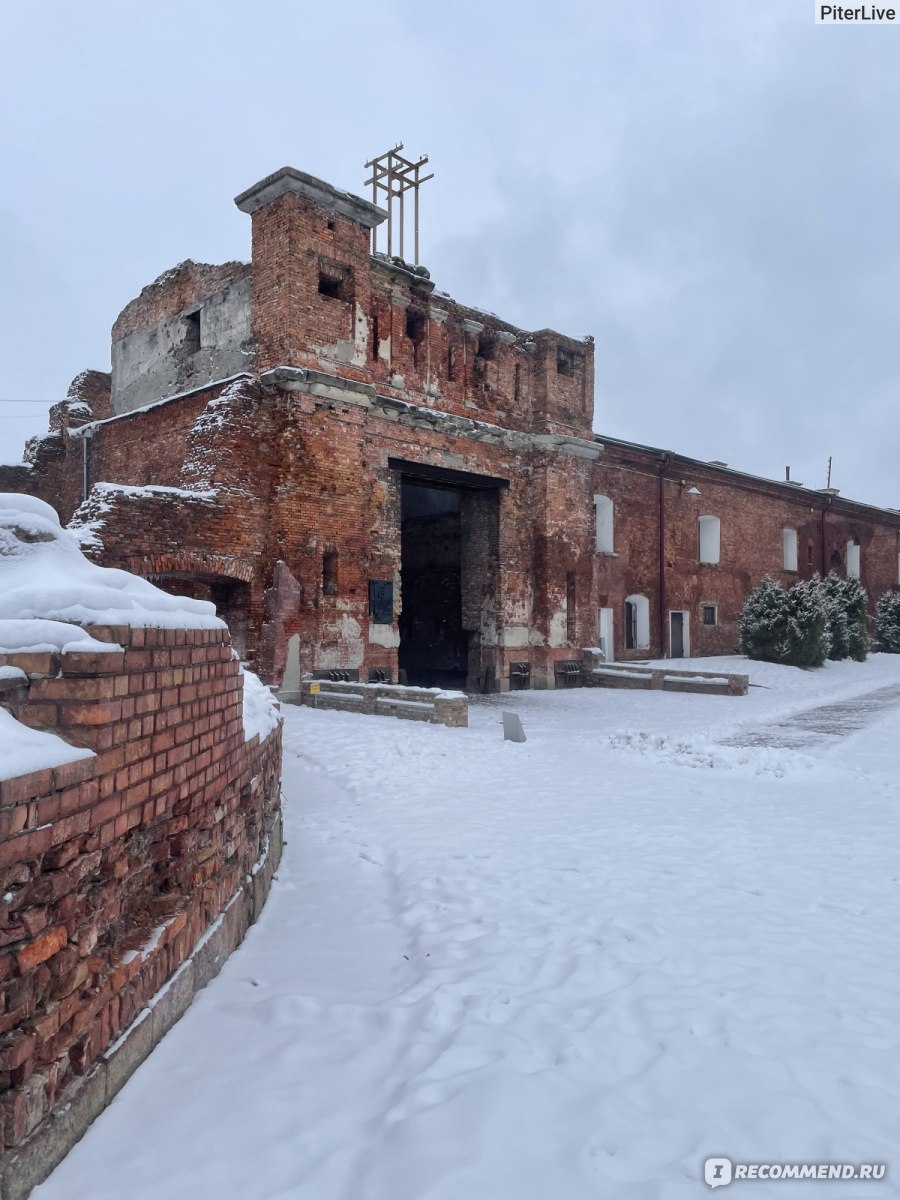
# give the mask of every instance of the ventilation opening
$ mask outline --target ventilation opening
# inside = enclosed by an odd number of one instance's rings
[[[531,666],[529,662],[525,661],[510,662],[509,673],[509,682],[510,690],[526,690],[530,689],[531,683]]]

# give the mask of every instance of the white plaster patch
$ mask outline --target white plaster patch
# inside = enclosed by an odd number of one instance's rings
[[[567,615],[565,610],[558,610],[551,618],[549,631],[548,644],[551,647],[559,647],[567,645]]]
[[[501,636],[501,644],[506,647],[514,647],[516,648],[527,647],[529,643],[529,632],[527,627],[514,627],[506,626],[503,630]]]
[[[299,634],[295,634],[287,641],[287,659],[282,684],[283,689],[289,691],[299,690],[301,677],[300,658],[300,639]]]
[[[394,626],[385,624],[369,624],[368,639],[369,643],[390,649],[399,647],[400,641],[399,631]]]

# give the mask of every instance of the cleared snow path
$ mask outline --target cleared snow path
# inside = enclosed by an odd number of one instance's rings
[[[702,1160],[721,1153],[743,1162],[887,1162],[888,1178],[880,1183],[735,1183],[729,1195],[879,1200],[900,1194],[900,981],[896,964],[900,906],[900,755],[895,712],[834,744],[838,751],[715,746],[732,731],[822,703],[900,684],[900,661],[883,658],[811,673],[750,665],[761,688],[745,699],[598,690],[521,694],[472,707],[469,731],[304,709],[286,711],[287,842],[284,863],[260,924],[35,1198],[42,1200],[552,1200],[686,1200],[704,1195]],[[529,740],[523,745],[502,742],[500,707],[521,712]]]
[[[722,739],[722,745],[741,747],[754,746],[800,748],[827,744],[828,739],[856,733],[879,720],[889,711],[900,707],[900,685],[889,685],[851,699],[815,707],[801,711],[784,720],[745,730]]]

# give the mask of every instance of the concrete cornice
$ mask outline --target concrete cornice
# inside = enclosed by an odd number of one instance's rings
[[[259,382],[265,387],[277,387],[285,390],[302,392],[311,396],[324,407],[334,403],[354,404],[371,411],[373,415],[397,424],[444,433],[474,441],[498,445],[512,451],[551,453],[594,460],[601,456],[604,448],[599,442],[562,434],[539,434],[506,428],[490,423],[420,406],[410,402],[378,394],[373,386],[310,369],[282,366],[263,373]]]
[[[235,197],[235,204],[243,212],[252,214],[286,194],[293,194],[309,201],[324,209],[336,212],[370,229],[378,225],[387,218],[387,212],[368,201],[337,189],[331,185],[308,174],[291,167],[283,167]]]

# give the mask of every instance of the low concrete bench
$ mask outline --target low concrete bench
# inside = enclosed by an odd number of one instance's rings
[[[742,674],[689,671],[670,668],[662,669],[638,666],[628,663],[610,663],[604,662],[599,651],[587,648],[583,653],[583,678],[587,686],[619,688],[642,688],[648,690],[662,690],[698,694],[747,695],[750,677]]]
[[[321,680],[303,680],[298,691],[280,692],[279,699],[283,702],[312,707],[354,711],[372,715],[385,715],[458,727],[468,727],[468,698],[464,693],[433,688],[422,688],[400,685]]]

